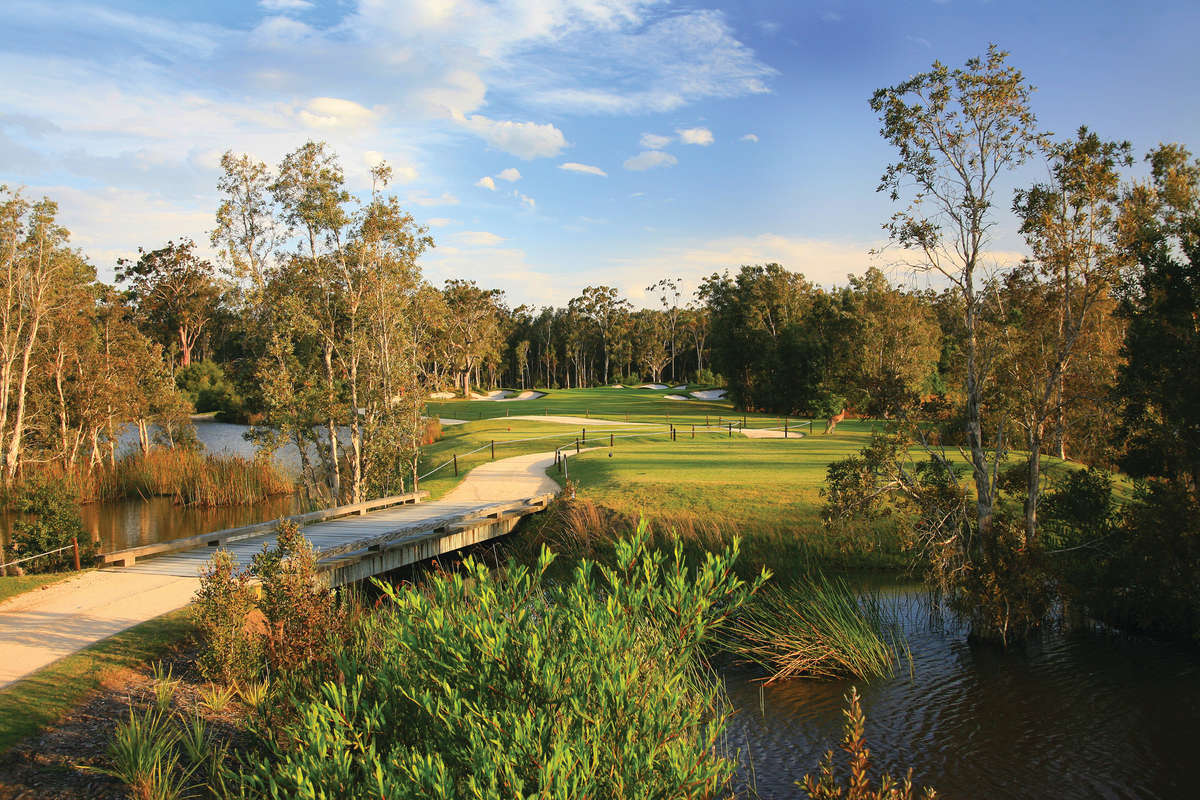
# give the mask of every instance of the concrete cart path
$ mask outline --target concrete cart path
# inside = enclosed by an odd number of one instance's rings
[[[198,574],[212,552],[202,549],[147,558],[128,568],[108,568],[91,571],[40,590],[32,590],[0,604],[0,689],[63,657],[121,631],[187,605],[199,586]],[[303,531],[321,546],[327,539],[358,536],[378,524],[415,523],[502,502],[517,501],[546,493],[555,493],[561,487],[545,473],[554,462],[553,452],[512,457],[476,467],[447,495],[436,501],[398,507],[306,526]],[[233,543],[229,548],[243,564],[272,537],[265,536]]]

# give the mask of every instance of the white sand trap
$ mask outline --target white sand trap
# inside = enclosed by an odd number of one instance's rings
[[[676,400],[685,401],[690,399],[688,397],[676,394],[670,394],[668,395],[664,395],[664,399],[671,400]]]
[[[452,392],[437,392],[430,394],[430,399],[453,399],[456,395]]]
[[[687,387],[686,385],[678,385],[670,388],[673,391],[684,391],[688,388]]]
[[[723,389],[714,389],[710,390],[703,390],[691,392],[691,396],[697,399],[704,400],[716,400],[724,398],[727,390]]]
[[[664,390],[669,388],[665,384],[655,383],[650,383],[646,384],[642,384],[637,388],[647,389]]]
[[[628,422],[617,420],[572,416],[516,415],[502,419],[521,420],[567,424],[584,427],[597,425],[597,424],[613,426],[648,426],[665,427],[667,426],[654,423]]]
[[[785,432],[781,429],[757,429],[747,428],[741,430],[741,433],[748,438],[757,439],[785,439]],[[794,430],[788,430],[786,438],[790,440],[792,439],[799,440],[806,435]]]
[[[614,384],[609,387],[610,388],[617,389],[621,389],[628,388],[621,384]]]
[[[493,398],[501,402],[537,399],[545,396],[547,394],[539,391],[525,390],[516,395],[511,397]]]
[[[471,397],[476,400],[487,400],[494,401],[508,398],[514,393],[508,390],[493,390],[483,394],[472,392]]]
[[[451,418],[440,418],[440,423],[444,426],[465,424],[467,420]]]

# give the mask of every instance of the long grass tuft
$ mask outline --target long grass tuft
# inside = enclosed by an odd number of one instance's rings
[[[767,682],[803,677],[812,678],[854,677],[865,679],[892,675],[899,662],[909,658],[908,647],[895,622],[886,618],[881,603],[860,600],[842,579],[830,579],[818,573],[810,579],[788,585],[769,585],[763,588],[728,625],[721,638],[722,646],[739,658],[762,667],[772,673]]]
[[[112,766],[100,771],[124,782],[134,800],[179,800],[190,795],[189,781],[196,768],[183,768],[179,763],[178,745],[180,736],[169,715],[153,707],[139,714],[130,707],[129,721],[117,725],[108,753]]]
[[[273,496],[292,493],[295,488],[292,481],[267,459],[252,459],[226,454],[210,454],[183,448],[159,448],[144,454],[139,452],[122,457],[113,464],[105,462],[89,469],[86,464],[72,467],[50,464],[24,468],[20,479],[26,484],[51,483],[65,487],[82,502],[107,501],[163,496],[172,498],[177,504],[205,507],[252,505]]]

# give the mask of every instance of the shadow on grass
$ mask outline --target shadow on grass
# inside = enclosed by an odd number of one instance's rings
[[[181,609],[126,630],[58,661],[32,675],[0,690],[0,753],[59,720],[102,683],[106,674],[118,669],[134,667],[160,658],[173,647],[190,637],[195,628],[187,617],[187,609]]]

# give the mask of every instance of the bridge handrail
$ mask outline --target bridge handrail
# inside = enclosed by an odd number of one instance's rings
[[[218,546],[225,543],[253,537],[275,528],[281,520],[275,519],[249,525],[168,541],[138,546],[102,554],[97,558],[100,564],[122,563],[127,566],[142,557],[191,549],[202,546]],[[282,518],[302,525],[326,521],[342,517],[360,514],[396,505],[415,503],[429,496],[429,491],[420,491],[305,513]]]

